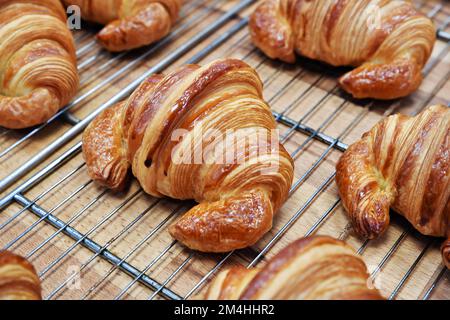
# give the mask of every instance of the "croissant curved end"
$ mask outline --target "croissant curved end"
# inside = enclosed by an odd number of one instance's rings
[[[389,213],[390,207],[390,202],[387,198],[382,195],[379,195],[374,197],[366,209],[363,209],[363,212],[356,212],[352,217],[355,228],[362,237],[370,239],[374,239],[378,237],[386,231],[389,225],[390,219]]]
[[[359,203],[349,203],[349,201],[344,200],[344,206],[351,220],[356,233],[360,236],[367,239],[373,239],[377,238],[386,231],[390,223],[390,216],[389,214],[391,201],[389,197],[378,191],[374,191],[373,194],[368,196],[369,198]],[[345,191],[340,191],[340,195],[342,199],[345,199],[346,195]]]
[[[111,108],[105,110],[95,119],[91,123],[84,132],[82,140],[83,156],[86,162],[89,174],[93,180],[102,185],[114,190],[120,190],[124,188],[130,165],[127,157],[126,150],[120,135],[121,129],[121,122],[120,111],[125,103],[119,103]]]
[[[408,95],[417,90],[421,83],[423,78],[421,70],[415,62],[410,60],[402,60],[397,62],[388,64],[379,64],[367,63],[346,74],[339,79],[340,86],[346,91],[353,95],[353,97],[361,99],[368,98],[373,98],[383,100],[389,100],[403,97]]]
[[[162,4],[158,3],[153,3],[141,10],[135,15],[119,20],[114,21],[107,25],[97,36],[98,41],[109,51],[116,52],[138,48],[152,43],[166,36],[170,31],[172,24],[170,15]]]
[[[41,285],[35,269],[26,259],[7,251],[0,251],[0,300],[42,300],[41,289]]]
[[[190,248],[204,252],[227,252],[236,249],[244,248],[254,244],[258,240],[272,227],[273,210],[269,197],[263,192],[252,191],[251,193],[232,197],[212,203],[201,203],[189,211],[170,227],[169,231],[172,236]]]
[[[389,213],[391,204],[394,199],[394,191],[391,186],[387,185],[380,174],[375,174],[376,170],[370,162],[370,156],[368,136],[366,138],[350,146],[338,161],[336,168],[336,180],[340,197],[357,233],[362,237],[372,239],[377,237],[383,233],[389,225],[390,219]]]
[[[250,17],[249,24],[250,33],[253,43],[268,56],[272,59],[279,59],[288,63],[294,63],[296,59],[294,47],[294,41],[290,24],[282,19],[280,19],[279,10],[276,3],[272,1],[268,1],[261,4]]]
[[[52,91],[45,88],[38,88],[26,95],[18,97],[12,97],[0,96],[0,126],[11,129],[21,129],[33,126],[44,122],[57,112],[60,106],[60,100]]]

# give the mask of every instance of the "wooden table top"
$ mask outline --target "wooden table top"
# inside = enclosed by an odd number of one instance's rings
[[[79,232],[82,239],[78,243],[63,233],[64,228],[56,228],[23,207],[15,200],[0,212],[0,247],[11,244],[10,250],[28,256],[41,274],[45,296],[54,299],[110,299],[116,297],[128,299],[147,299],[155,292],[141,282],[165,284],[164,293],[188,298],[199,292],[214,275],[211,271],[239,264],[246,265],[254,259],[281,230],[286,230],[262,258],[260,264],[291,242],[310,231],[343,239],[360,251],[371,272],[377,270],[374,283],[387,298],[395,291],[395,299],[422,299],[433,286],[429,299],[450,299],[450,275],[443,267],[439,250],[441,240],[425,237],[414,231],[404,219],[393,213],[391,227],[380,239],[366,243],[353,233],[338,197],[333,175],[340,151],[297,130],[292,130],[286,122],[279,125],[281,134],[287,134],[285,144],[288,151],[294,153],[296,181],[301,179],[297,189],[276,216],[272,230],[253,247],[227,255],[204,254],[191,251],[172,240],[166,229],[174,217],[190,208],[192,203],[153,198],[143,193],[135,180],[125,192],[115,194],[93,184],[87,175],[82,157],[79,153],[23,194],[28,199],[33,201],[50,216]],[[250,42],[248,29],[235,27],[253,10],[253,4],[233,17],[222,27],[166,68],[165,72],[181,65],[206,48],[207,52],[198,63],[203,64],[218,58],[233,57],[242,59],[257,69],[265,84],[265,96],[275,112],[286,114],[286,119],[296,122],[303,118],[303,124],[333,138],[339,137],[342,143],[351,144],[389,112],[413,113],[435,103],[450,103],[450,44],[443,39],[439,40],[427,67],[425,80],[419,90],[409,97],[393,102],[376,102],[369,110],[359,102],[350,100],[341,90],[335,89],[336,79],[343,71],[300,58],[294,66],[266,59]],[[188,1],[169,41],[156,50],[151,47],[120,55],[105,52],[95,42],[94,36],[99,27],[83,23],[83,30],[74,31],[82,86],[78,97],[83,97],[69,110],[73,116],[82,119],[113,97],[123,88],[218,19],[240,1],[195,1]],[[0,157],[0,179],[5,177],[73,126],[61,116]],[[84,236],[135,269],[139,277],[130,276],[104,259],[104,253],[96,254],[81,245]],[[450,3],[446,1],[415,1],[424,13],[436,12],[433,18],[438,27],[450,17]],[[79,135],[2,193],[2,198],[81,140]],[[33,131],[29,130],[7,131],[0,133],[0,152],[12,146]],[[213,41],[231,31],[228,37],[217,46],[209,47]]]

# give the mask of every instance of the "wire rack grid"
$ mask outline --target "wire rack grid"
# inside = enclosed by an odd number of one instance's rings
[[[318,233],[344,239],[356,248],[368,265],[372,279],[385,296],[391,299],[448,299],[450,295],[449,275],[440,260],[439,240],[422,236],[394,213],[390,229],[380,240],[364,242],[353,234],[336,192],[334,166],[342,151],[383,117],[396,112],[414,114],[433,103],[448,104],[450,80],[450,4],[445,1],[417,1],[416,5],[437,23],[439,40],[425,71],[425,80],[419,91],[410,97],[392,102],[352,99],[336,86],[336,79],[345,69],[333,68],[301,57],[294,67],[268,59],[251,45],[247,28],[248,16],[256,1],[194,1],[187,2],[179,22],[169,37],[155,45],[132,53],[110,54],[100,49],[92,38],[98,27],[89,25],[89,31],[75,31],[82,89],[78,97],[45,124],[24,132],[5,130],[1,133],[5,145],[0,152],[0,163],[8,173],[0,181],[0,246],[24,255],[35,264],[42,280],[45,299],[187,299],[200,292],[217,271],[232,265],[257,266],[296,238]],[[256,68],[264,82],[266,99],[271,105],[281,133],[283,142],[295,161],[295,179],[288,201],[276,216],[273,229],[253,247],[221,255],[205,254],[188,250],[170,238],[166,229],[176,216],[188,210],[193,203],[153,198],[145,194],[134,181],[124,193],[116,194],[95,185],[89,178],[81,154],[80,134],[88,123],[102,110],[123,99],[148,75],[169,70],[183,63],[204,63],[225,56],[240,58]]]

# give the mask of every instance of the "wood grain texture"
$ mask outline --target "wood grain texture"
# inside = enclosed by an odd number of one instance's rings
[[[197,63],[204,65],[214,60],[229,57],[241,59],[256,69],[264,83],[264,97],[274,110],[302,123],[343,141],[348,144],[356,141],[379,121],[387,110],[411,114],[433,104],[447,104],[450,100],[450,56],[446,42],[438,40],[428,64],[429,69],[419,89],[409,97],[392,103],[377,102],[367,111],[361,106],[362,102],[349,99],[347,95],[335,87],[337,78],[346,70],[328,67],[302,58],[293,66],[269,60],[252,46],[247,29],[242,29]],[[111,211],[140,188],[136,181],[119,193],[107,191],[102,197],[104,189],[91,183],[75,194],[83,186],[90,180],[85,167],[83,167],[37,202],[63,221],[73,220],[69,224],[85,234],[102,222],[89,236],[103,246],[111,242],[107,248],[122,258],[136,248],[125,260],[143,271],[173,241],[166,228],[179,215],[187,211],[193,203],[163,199],[152,206],[157,199],[141,193],[110,216]],[[273,237],[298,211],[302,212],[267,254],[263,255],[261,265],[290,243],[303,236],[315,226],[315,233],[343,239],[356,249],[362,248],[364,240],[351,231],[348,219],[341,203],[335,204],[338,199],[336,184],[331,183],[311,201],[306,202],[335,171],[335,166],[342,153],[334,149],[323,155],[329,149],[326,145],[279,123],[280,134],[286,135],[285,147],[293,156],[295,163],[295,182],[305,177],[274,219],[272,230],[254,246],[234,253],[218,270],[236,266],[247,266]],[[75,246],[42,277],[43,297],[47,296],[84,264],[92,259],[69,286],[64,286],[52,299],[112,299],[128,286],[133,279],[101,258],[79,245]],[[404,219],[393,212],[390,229],[379,239],[371,241],[360,252],[371,274],[397,242],[401,240],[374,279],[374,283],[384,297],[388,297],[397,286],[431,239],[413,231]],[[185,15],[182,11],[174,30],[200,12],[207,14],[201,20],[176,36],[167,44],[133,67],[129,67],[114,81],[109,81],[97,91],[71,109],[77,117],[82,118],[109,99],[176,48],[215,20],[227,9],[235,5],[238,1],[223,1],[211,11],[206,11],[211,2],[198,1]],[[99,29],[83,24],[88,29],[74,32],[79,51],[79,59],[82,88],[79,95],[84,94],[141,54],[145,49],[130,53],[112,61],[115,56],[104,51],[96,44],[87,47]],[[31,252],[44,241],[48,241],[29,258],[39,273],[74,245],[74,241],[43,221],[10,248],[23,256]],[[443,267],[441,262],[440,241],[435,241],[429,246],[398,293],[397,299],[419,299],[439,275]],[[5,176],[70,128],[68,123],[58,119],[15,151],[0,159],[0,178]],[[184,297],[225,255],[196,253],[166,286]],[[193,252],[176,243],[145,273],[162,284]],[[32,200],[84,163],[80,153],[25,194]],[[32,213],[27,210],[0,232],[0,246],[3,247],[38,220]],[[237,22],[233,20],[167,69],[166,74],[181,65]],[[450,7],[446,1],[424,1],[420,11],[428,14],[438,2],[445,6],[433,19],[437,26],[443,23],[450,13]],[[431,294],[431,299],[450,299],[450,276],[446,271]],[[141,284],[135,282],[125,291],[124,299],[146,299],[154,292]],[[30,131],[9,131],[0,138],[3,150]],[[12,217],[22,208],[15,203],[0,212],[0,225]],[[28,177],[43,167],[81,139],[80,135],[30,173]],[[241,14],[247,17],[255,8],[250,7]],[[193,294],[203,291],[203,286]],[[97,197],[101,198],[88,207]]]

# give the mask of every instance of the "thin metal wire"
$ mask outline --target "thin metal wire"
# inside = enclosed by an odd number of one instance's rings
[[[107,250],[100,251],[101,246],[94,241],[84,236],[84,235],[54,216],[50,215],[46,220],[50,225],[57,228],[64,227],[64,233],[74,240],[80,240],[82,245],[92,251],[95,252],[101,251],[101,257],[107,261],[114,265],[118,265],[121,270],[132,276],[138,275],[141,272],[136,268],[126,262],[121,262],[120,258]],[[144,275],[138,281],[153,290],[159,289],[160,284],[154,280]],[[166,298],[176,300],[178,300],[182,298],[169,289],[163,288],[161,295]],[[35,204],[33,212],[40,217],[46,215],[46,211]],[[16,199],[19,204],[25,205],[31,201],[19,194],[20,195],[16,195]]]
[[[308,137],[292,154],[292,158],[296,158],[298,154],[303,148],[305,146],[317,136],[324,128],[330,124],[333,119],[340,112],[348,105],[348,101],[343,101],[336,109],[333,113],[329,115],[321,125],[316,129],[312,135],[308,136]],[[293,132],[290,128],[282,137],[283,142],[287,141],[294,131]],[[298,121],[295,127],[299,126],[302,120]],[[334,149],[334,145],[333,143],[333,147]]]
[[[260,259],[263,256],[268,252],[277,241],[292,225],[306,210],[310,205],[317,197],[321,192],[323,192],[335,177],[335,173],[331,174],[320,186],[308,199],[305,203],[288,221],[275,235],[247,267],[251,267],[255,265]],[[325,158],[332,149],[333,151],[333,145],[330,145],[321,155],[318,159],[292,187],[290,193],[290,195],[297,190],[301,183],[302,183],[309,177],[312,172]],[[342,138],[356,123],[366,115],[369,109],[367,108],[358,115],[344,130],[335,140],[336,142]]]
[[[171,250],[170,249],[178,242],[174,239],[168,246],[164,248],[162,252],[147,265],[143,271],[130,282],[129,283],[113,300],[117,300],[121,299],[126,292],[147,272],[167,253]]]
[[[264,87],[268,87],[273,81],[277,79],[277,75],[278,77],[283,71],[284,73],[285,66],[280,63],[279,61],[276,63],[275,70],[271,76],[265,79],[263,83]]]
[[[120,54],[111,55],[111,53],[105,50],[101,50],[101,51],[89,57],[82,62],[78,64],[78,69],[79,71],[87,67],[96,61],[103,56],[107,55],[111,56],[106,63],[96,69],[96,74],[98,74],[98,70],[104,69],[105,67],[110,65],[118,61],[130,52],[127,51],[119,53]],[[180,25],[181,25],[188,16],[194,11],[198,9],[202,6],[203,2],[201,0],[193,1],[182,8],[179,19],[177,21],[174,27],[174,31]],[[81,88],[86,81],[86,80],[82,80],[80,83]],[[89,36],[88,32],[83,34]]]
[[[306,90],[300,93],[300,95],[295,98],[292,103],[291,103],[281,112],[274,118],[278,121],[280,121],[282,117],[289,113],[292,110],[299,105],[301,100],[315,88],[316,88],[317,84],[324,79],[324,75],[320,75],[314,82],[310,84]],[[330,97],[337,88],[337,86],[335,86],[332,90],[328,91],[319,101],[319,102],[314,105],[317,106],[321,104]],[[307,114],[301,119],[298,121],[298,125],[299,124],[304,121],[306,117],[310,115],[315,109],[316,108],[311,108]],[[291,127],[295,130],[297,128],[295,127]]]
[[[254,267],[261,259],[275,244],[280,238],[298,219],[307,209],[311,204],[329,185],[335,178],[335,174],[334,173],[328,177],[314,192],[303,205],[288,221],[272,238],[263,248],[253,260],[248,264],[248,268]]]
[[[21,239],[30,232],[50,215],[52,214],[72,199],[87,187],[94,181],[90,180],[89,181],[85,183],[80,186],[67,197],[65,198],[51,209],[46,215],[40,218],[36,221],[18,236],[7,244],[3,249],[3,250],[7,250]]]
[[[33,249],[24,257],[29,258],[42,248],[53,239],[62,232],[63,232],[66,227],[70,225],[77,219],[80,217],[95,204],[108,193],[108,190],[105,190],[102,192],[88,203],[88,204],[84,206],[70,219],[62,226],[50,236],[46,239],[43,241]]]
[[[96,47],[96,40],[94,39],[95,40],[91,40],[86,44],[80,48],[76,50],[76,55],[79,60],[83,55],[84,55]]]
[[[55,183],[50,187],[33,199],[31,203],[20,210],[3,223],[0,226],[0,231],[15,220],[16,219],[24,212],[27,210],[34,204],[41,200],[47,195],[76,173],[82,168],[86,165],[83,161],[83,163],[70,172]]]
[[[54,160],[49,164],[35,174],[30,178],[25,181],[7,195],[0,199],[0,210],[4,210],[12,201],[17,200],[16,197],[22,193],[27,191],[40,182],[45,178],[49,176],[66,163],[77,155],[81,149],[81,141],[70,148],[59,157]]]
[[[85,239],[113,216],[117,213],[130,202],[134,199],[139,195],[142,194],[142,189],[139,189],[124,201],[112,210],[105,216],[95,225],[89,229],[89,230],[83,237],[78,240],[54,260],[50,263],[42,270],[39,273],[39,277],[42,278],[51,269],[65,257]]]
[[[194,287],[186,294],[184,298],[186,300],[203,285],[206,281],[208,279],[221,268],[222,265],[233,255],[234,251],[231,251],[222,258],[202,279],[194,285]]]
[[[90,257],[86,262],[81,265],[79,269],[67,278],[48,295],[45,299],[48,300],[55,296],[60,290],[79,274],[81,274],[84,269],[93,261],[105,250],[121,237],[140,221],[148,213],[159,204],[161,200],[157,198],[157,200],[153,202],[150,206],[145,209],[134,219],[127,225],[123,228],[115,235],[102,246],[100,250]]]
[[[81,299],[82,300],[86,299],[91,293],[95,290],[123,263],[132,255],[145,243],[152,237],[182,209],[182,206],[179,206],[174,210],[149,233],[130,250],[122,259],[118,264],[113,265],[105,275],[89,289]]]
[[[310,229],[306,232],[305,237],[308,237],[317,231],[317,230],[330,215],[330,214],[334,212],[334,211],[339,205],[341,200],[339,199],[337,199],[330,208],[326,210],[322,216],[316,221]]]
[[[195,255],[195,252],[191,252],[189,255],[177,269],[173,272],[170,275],[162,284],[161,287],[152,294],[151,294],[147,300],[151,300],[164,288],[165,288],[170,281],[193,259]]]
[[[290,128],[284,136],[281,141],[282,143],[286,141],[292,133],[301,128],[304,130],[310,131],[314,136],[314,138],[317,136],[327,136],[320,133],[321,128],[325,127],[334,115],[331,115],[317,130],[304,126],[302,128],[302,124],[308,117],[312,115],[315,110],[319,107],[333,94],[337,91],[338,86],[336,86],[324,95],[313,107],[309,109],[303,117],[293,125],[289,126]],[[273,112],[276,120],[280,122],[286,119],[285,114],[295,106],[300,104],[300,100],[306,96],[323,78],[325,76],[321,75],[302,92],[301,91],[300,95],[293,100],[294,102],[288,105],[281,113]],[[294,82],[291,78],[288,84],[279,90],[275,94],[269,101],[273,102],[273,98],[281,97],[281,93],[286,91]],[[298,78],[300,75],[304,74],[305,70],[301,69],[296,75],[294,79]],[[339,108],[342,108],[346,102],[345,100],[344,103],[339,106]],[[333,140],[331,137],[327,137],[329,141]],[[270,77],[278,72],[275,71]]]
[[[283,94],[287,91],[298,81],[302,79],[303,75],[307,75],[305,74],[307,73],[305,69],[301,69],[295,76],[290,79],[288,83],[281,88],[281,90],[278,90],[273,96],[269,98],[268,103],[271,104],[275,103]],[[294,99],[298,101],[299,98]]]
[[[442,266],[441,270],[436,278],[432,283],[431,285],[426,291],[422,298],[422,300],[428,300],[431,296],[432,293],[448,270],[446,266]]]
[[[389,297],[390,298],[387,299],[392,300],[398,295],[400,291],[407,281],[425,254],[426,252],[429,248],[434,240],[429,240],[419,255],[405,274],[396,287]]]
[[[393,254],[394,254],[408,234],[408,232],[403,232],[399,238],[398,238],[390,249],[377,266],[371,273],[371,279],[375,279],[378,274]]]

